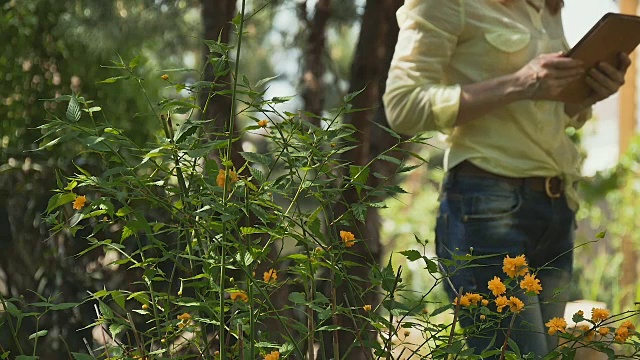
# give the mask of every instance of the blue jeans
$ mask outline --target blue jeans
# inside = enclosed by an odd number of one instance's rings
[[[493,303],[488,307],[495,311],[494,297],[487,288],[487,282],[496,276],[504,280],[508,278],[502,270],[502,261],[506,255],[513,257],[524,254],[530,267],[543,269],[536,273],[544,290],[537,296],[517,295],[525,304],[525,310],[518,314],[509,337],[516,342],[522,355],[532,352],[540,357],[557,347],[557,338],[546,334],[544,323],[554,317],[562,317],[567,299],[567,288],[571,280],[575,225],[575,214],[567,205],[565,197],[549,198],[546,193],[493,178],[475,175],[457,174],[453,171],[446,175],[441,194],[440,207],[436,228],[436,251],[439,258],[453,260],[453,255],[473,254],[478,256],[493,255],[474,260],[470,263],[462,261],[441,261],[441,267],[452,283],[445,280],[444,284],[451,299],[455,297],[453,289],[484,294]],[[498,331],[467,334],[467,344],[479,354],[486,349],[501,349],[510,321],[507,317],[500,325]],[[480,319],[464,315],[460,320],[463,328],[476,323]]]

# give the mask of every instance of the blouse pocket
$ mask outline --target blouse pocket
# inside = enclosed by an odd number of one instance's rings
[[[511,73],[521,68],[535,55],[535,48],[532,52],[531,45],[532,35],[526,31],[494,30],[484,33],[484,38],[488,46],[487,58],[492,58],[488,71],[494,75]]]
[[[485,38],[489,44],[502,51],[508,53],[514,53],[524,49],[529,43],[531,39],[531,34],[527,32],[494,31],[485,33]]]

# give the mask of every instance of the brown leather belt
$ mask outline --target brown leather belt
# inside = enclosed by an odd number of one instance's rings
[[[480,168],[467,161],[463,161],[450,170],[449,172],[456,175],[467,175],[490,178],[505,182],[515,186],[525,187],[535,191],[544,192],[549,198],[558,198],[562,196],[564,192],[564,188],[563,181],[558,177],[534,177],[516,178],[503,176],[491,173]]]

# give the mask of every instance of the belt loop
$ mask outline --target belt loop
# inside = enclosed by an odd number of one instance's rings
[[[562,183],[559,184],[559,188],[557,193],[554,193],[552,187],[552,181],[556,178],[550,177],[546,177],[544,182],[546,195],[550,198],[554,199],[559,198],[561,197],[562,193]]]

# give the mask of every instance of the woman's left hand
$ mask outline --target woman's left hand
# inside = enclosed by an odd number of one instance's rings
[[[595,103],[605,99],[617,92],[625,82],[625,75],[627,70],[631,64],[631,60],[628,54],[624,53],[619,53],[619,66],[616,68],[604,62],[599,63],[598,65],[587,72],[586,83],[592,88],[593,92],[589,99],[589,103]]]

